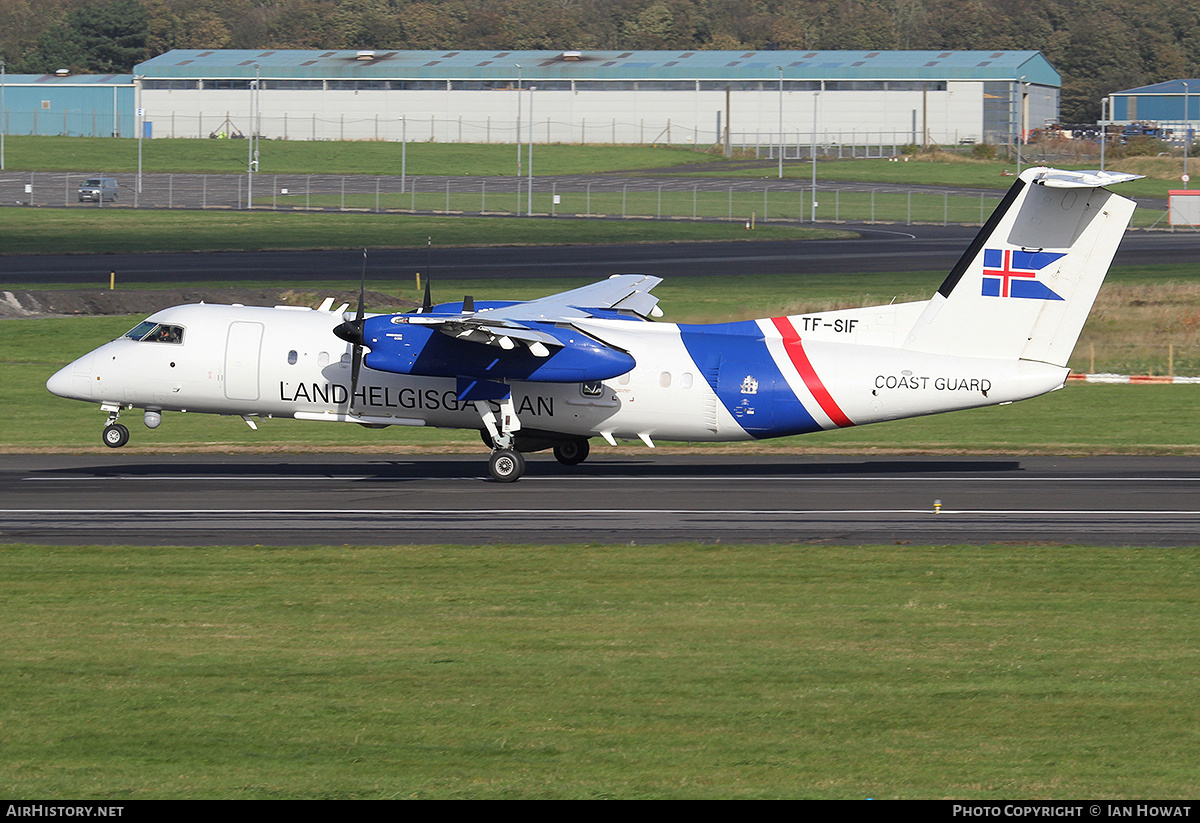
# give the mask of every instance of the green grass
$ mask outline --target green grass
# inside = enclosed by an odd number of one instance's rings
[[[847,236],[836,229],[762,225],[754,232],[747,232],[740,223],[697,223],[674,221],[529,220],[392,214],[138,211],[122,209],[84,210],[0,208],[0,254],[55,253],[103,254],[123,252],[253,250],[300,248],[424,247],[431,236],[439,246],[618,243],[811,238]]]
[[[1195,793],[1200,711],[1194,698],[1196,551],[1043,546],[919,547],[740,546],[120,547],[0,547],[5,655],[0,671],[0,795],[125,801],[146,798],[1109,798],[1189,798]]]
[[[449,144],[410,141],[402,159],[403,145],[397,142],[344,141],[264,141],[260,141],[260,174],[329,174],[399,176],[404,168],[408,175],[516,176],[516,144]],[[77,171],[87,173],[137,172],[138,168],[138,141],[131,138],[106,138],[7,136],[6,141],[6,166],[9,171]],[[709,163],[723,158],[690,149],[652,146],[541,144],[535,146],[534,159],[537,175],[579,174]],[[141,141],[143,173],[245,173],[248,148],[245,140],[161,139]]]
[[[765,225],[750,234],[739,223],[700,223],[642,220],[623,222],[574,220],[530,220],[386,214],[137,211],[125,210],[0,209],[0,254],[54,253],[106,254],[119,252],[253,250],[300,248],[424,247],[429,236],[440,246],[569,244],[813,238],[846,236],[835,229],[814,229]]]
[[[999,161],[954,161],[916,160],[908,162],[891,162],[886,159],[862,159],[858,160],[819,160],[817,167],[817,184],[819,189],[823,180],[900,185],[927,185],[963,188],[1009,189],[1014,181],[1015,163]],[[1120,184],[1114,190],[1126,196],[1166,198],[1168,190],[1180,187],[1180,182],[1147,178]],[[760,168],[708,171],[700,168],[687,171],[688,176],[758,178],[777,178],[777,172]],[[789,180],[810,181],[812,173],[811,163],[793,161],[784,163],[784,177]],[[1099,169],[1099,161],[1076,164],[1063,164],[1055,167],[1071,169]],[[1108,162],[1107,169],[1112,170],[1121,163]],[[1024,163],[1022,169],[1038,164]]]

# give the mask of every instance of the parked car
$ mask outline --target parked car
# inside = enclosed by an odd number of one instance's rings
[[[91,201],[95,202],[112,201],[117,200],[117,181],[113,178],[104,178],[89,178],[78,188],[78,197],[80,202]]]

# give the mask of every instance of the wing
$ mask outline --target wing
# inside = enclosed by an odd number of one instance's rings
[[[376,316],[365,319],[364,345],[371,352],[364,361],[370,368],[394,373],[465,378],[488,381],[527,380],[576,383],[608,379],[627,372],[636,365],[631,355],[597,340],[573,325],[573,321],[599,317],[639,322],[662,314],[650,290],[662,281],[658,277],[625,273],[584,287],[527,302],[486,304],[478,308],[470,297],[461,304],[445,304],[427,312]]]
[[[662,315],[657,298],[649,292],[661,282],[662,278],[638,274],[618,274],[597,283],[531,301],[487,307],[474,312],[472,303],[466,302],[460,312],[398,315],[402,323],[431,327],[448,336],[510,350],[519,342],[527,346],[535,356],[546,357],[552,348],[561,348],[565,343],[553,334],[533,328],[538,324],[569,324],[572,320],[601,316],[643,320]]]

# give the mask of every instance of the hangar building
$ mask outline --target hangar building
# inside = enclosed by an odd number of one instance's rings
[[[134,72],[149,131],[155,138],[251,134],[274,139],[471,142],[654,143],[749,146],[806,146],[815,141],[822,144],[890,146],[911,143],[1011,143],[1021,131],[1057,121],[1061,78],[1039,51],[426,51],[174,50],[137,65]]]
[[[134,77],[130,75],[35,75],[6,73],[0,86],[0,95],[3,99],[1,124],[5,134],[26,135],[106,136],[131,137],[135,135],[135,90]]]
[[[1200,125],[1200,78],[1173,80],[1113,93],[1110,97],[1111,103],[1111,121],[1120,124],[1150,121],[1166,125],[1182,125],[1189,122],[1193,127]]]

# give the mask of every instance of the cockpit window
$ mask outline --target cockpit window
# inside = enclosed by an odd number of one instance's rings
[[[184,329],[180,326],[154,323],[149,321],[143,321],[125,335],[126,338],[143,342],[152,342],[182,344]]]

